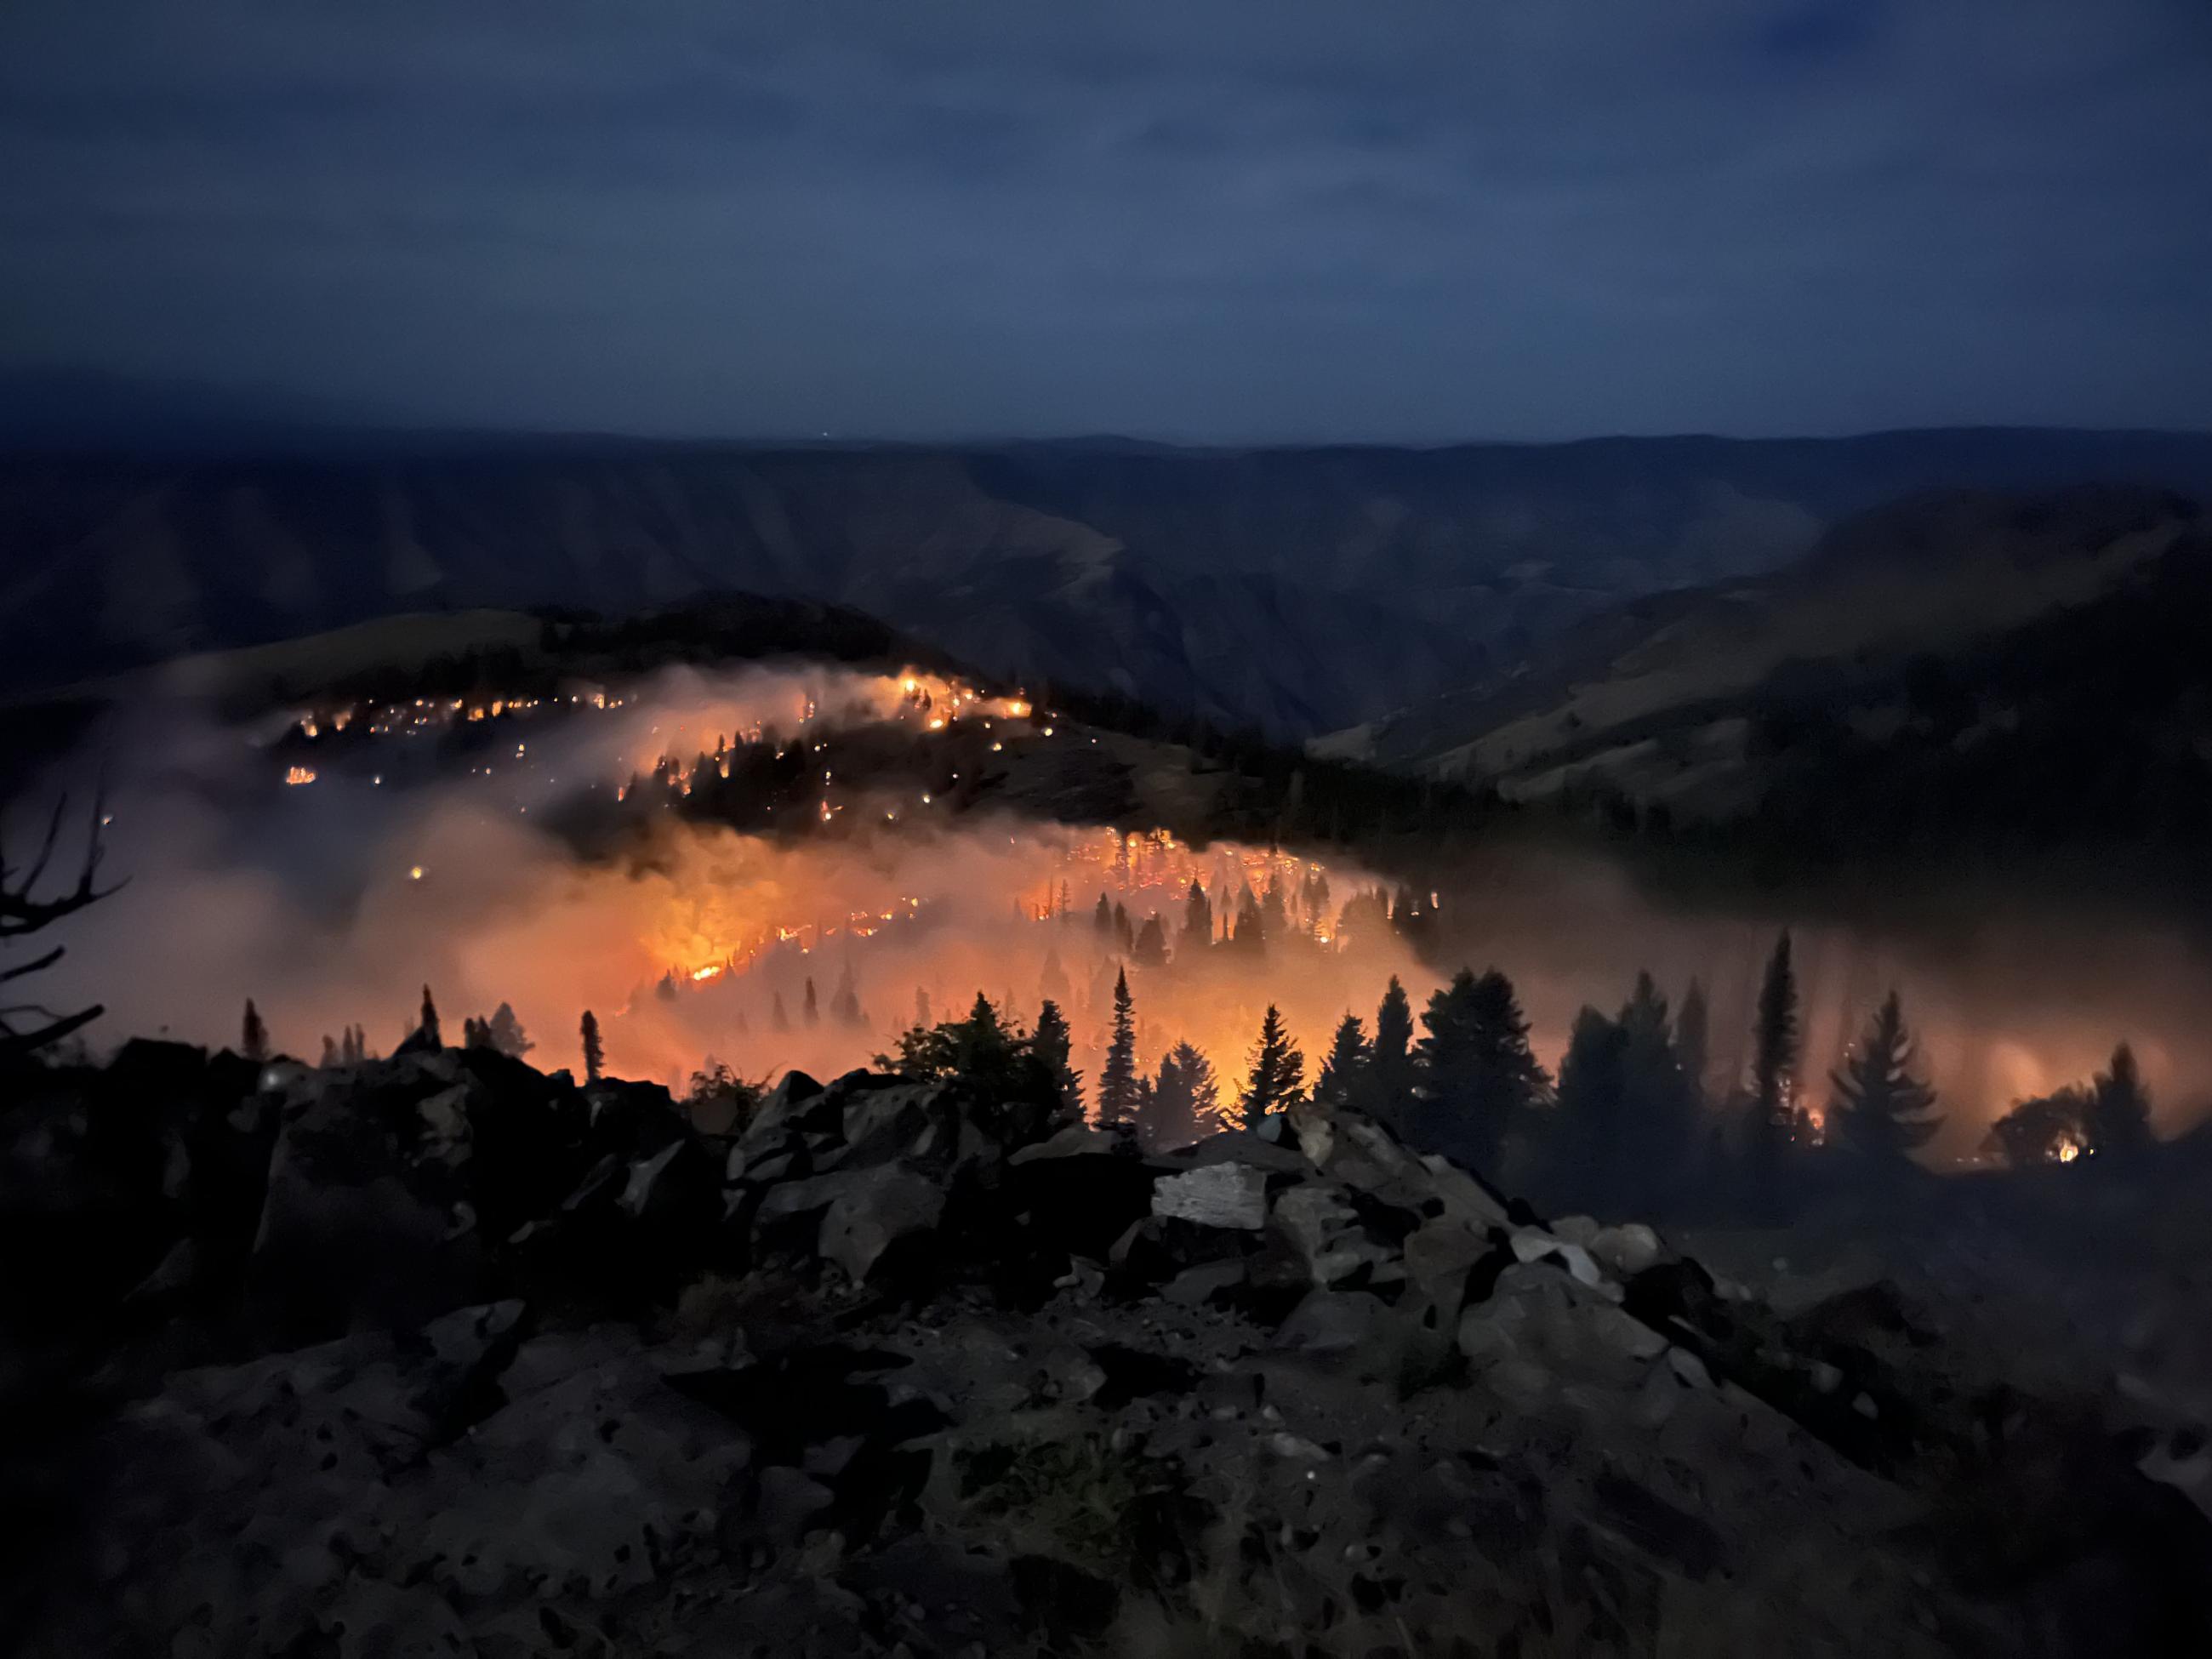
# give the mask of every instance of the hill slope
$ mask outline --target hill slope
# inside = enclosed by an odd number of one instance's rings
[[[1564,628],[1637,595],[1775,568],[1802,555],[1836,519],[1929,485],[2011,486],[2107,479],[2212,489],[2212,439],[2184,435],[1959,431],[1824,441],[1624,440],[1552,447],[1217,452],[1080,443],[969,449],[769,449],[551,441],[494,447],[334,441],[320,459],[119,460],[44,454],[0,463],[0,680],[20,689],[192,650],[291,636],[399,610],[571,605],[614,613],[732,587],[844,603],[884,617],[992,671],[1121,691],[1169,709],[1299,736],[1366,720],[1520,665]]]

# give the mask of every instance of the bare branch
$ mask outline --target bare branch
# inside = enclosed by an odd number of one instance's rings
[[[0,983],[3,983],[42,971],[56,963],[65,953],[65,947],[58,946],[45,956],[13,968],[0,972]]]
[[[44,1027],[23,1033],[9,1032],[0,1036],[0,1063],[27,1059],[43,1048],[76,1032],[104,1013],[104,1006],[98,1005],[53,1021]]]

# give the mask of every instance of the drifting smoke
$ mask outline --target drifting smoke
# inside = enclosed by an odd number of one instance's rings
[[[130,884],[68,925],[69,956],[40,988],[55,1006],[106,1002],[105,1038],[157,1032],[213,1045],[235,1041],[243,1000],[254,997],[278,1048],[313,1059],[325,1036],[359,1022],[384,1052],[410,1027],[422,985],[432,986],[449,1027],[510,1002],[536,1043],[533,1063],[576,1066],[580,1015],[597,1013],[611,1073],[681,1085],[709,1055],[755,1079],[794,1066],[827,1074],[866,1063],[921,1014],[958,1018],[979,990],[1026,1024],[1050,995],[1073,1026],[1078,1067],[1095,1084],[1108,1032],[1114,972],[1128,963],[1143,1066],[1182,1040],[1206,1053],[1233,1093],[1267,1003],[1279,1003],[1313,1073],[1345,1012],[1369,1018],[1393,974],[1419,1006],[1442,978],[1389,926],[1344,926],[1341,907],[1377,884],[1349,865],[970,814],[949,822],[911,791],[890,799],[837,777],[838,740],[860,727],[904,720],[921,742],[947,726],[980,721],[1010,744],[1047,740],[1046,716],[931,678],[823,670],[666,674],[641,687],[578,690],[550,706],[445,702],[311,712],[291,723],[360,739],[352,750],[278,754],[272,731],[225,726],[179,700],[124,710],[96,747],[112,781],[107,872]],[[2212,1049],[2198,1014],[2212,1000],[2205,964],[2178,938],[2152,928],[2068,917],[2011,902],[1972,930],[1889,936],[1838,927],[1798,927],[1807,1103],[1826,1101],[1826,1073],[1887,989],[1899,988],[1949,1119],[1936,1154],[1962,1158],[2010,1102],[2089,1075],[2123,1038],[2136,1046],[2169,1133],[2192,1117]],[[1758,973],[1784,917],[1679,914],[1656,905],[1607,863],[1521,851],[1451,872],[1425,952],[1431,963],[1503,966],[1519,987],[1541,1060],[1555,1067],[1579,1006],[1617,1007],[1644,967],[1675,998],[1696,977],[1712,1004],[1711,1089],[1724,1092],[1741,1077]],[[586,861],[550,825],[564,801],[613,795],[639,777],[664,790],[727,742],[759,738],[804,746],[823,776],[788,833],[754,836],[661,814],[618,858]],[[1216,938],[1246,893],[1279,895],[1265,951],[1188,948],[1185,903],[1194,878],[1206,890]],[[1092,921],[1101,894],[1139,931],[1158,914],[1165,964]],[[480,740],[458,766],[440,734],[464,726]]]
[[[757,671],[727,677],[677,672],[621,697],[588,692],[557,727],[520,720],[459,775],[425,775],[422,763],[441,726],[469,720],[476,705],[419,704],[410,713],[300,716],[311,732],[373,719],[380,735],[342,767],[277,761],[262,732],[225,728],[169,702],[137,708],[103,744],[114,783],[107,866],[131,884],[73,923],[70,954],[46,988],[55,1000],[104,1000],[109,1034],[160,1032],[210,1044],[234,1041],[243,999],[253,996],[277,1047],[312,1059],[325,1035],[362,1023],[374,1048],[388,1051],[410,1028],[422,985],[431,985],[448,1024],[510,1002],[548,1066],[577,1063],[575,1032],[584,1009],[598,1015],[611,1073],[680,1085],[708,1055],[755,1078],[793,1066],[830,1073],[866,1063],[920,1015],[958,1018],[980,990],[1024,1024],[1051,995],[1073,1026],[1077,1065],[1095,1077],[1109,1034],[1114,971],[1129,964],[1141,1062],[1150,1068],[1178,1041],[1197,1043],[1233,1090],[1267,1003],[1277,1002],[1316,1068],[1343,1012],[1370,1012],[1394,973],[1418,1000],[1437,982],[1387,927],[1340,938],[1337,911],[1372,878],[1281,854],[975,815],[942,824],[908,794],[894,803],[836,780],[836,738],[856,727],[908,716],[924,735],[953,720],[1025,720],[1028,707],[922,678]],[[688,763],[730,738],[764,735],[805,745],[823,764],[821,801],[787,836],[749,836],[662,814],[617,861],[586,862],[550,826],[559,802],[580,792],[615,793],[668,757]],[[1217,937],[1243,899],[1276,890],[1275,937],[1262,951],[1190,948],[1185,907],[1194,878],[1211,893]],[[1169,962],[1153,960],[1093,916],[1102,894],[1138,933],[1157,915]]]

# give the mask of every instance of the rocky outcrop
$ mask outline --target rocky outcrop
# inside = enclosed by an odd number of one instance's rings
[[[434,1052],[343,1071],[270,1066],[220,1102],[199,1059],[155,1057],[191,1083],[131,1133],[207,1150],[184,1164],[104,1145],[105,1203],[143,1180],[174,1189],[138,1264],[83,1291],[70,1388],[101,1407],[15,1468],[51,1502],[36,1588],[15,1622],[30,1654],[1173,1653],[2183,1651],[2205,1636],[2204,1520],[2064,1407],[2006,1390],[1894,1296],[1857,1291],[1785,1315],[1716,1279],[1647,1229],[1542,1218],[1359,1115],[1309,1113],[1157,1158],[1045,1106],[878,1075],[786,1079],[732,1137],[700,1136],[659,1091],[545,1078],[498,1055]],[[108,1084],[64,1080],[33,1115],[58,1184],[83,1164],[64,1095]],[[21,1391],[10,1413],[58,1412],[58,1389]],[[254,1146],[265,1163],[258,1189],[234,1165]],[[218,1227],[208,1206],[252,1205]]]

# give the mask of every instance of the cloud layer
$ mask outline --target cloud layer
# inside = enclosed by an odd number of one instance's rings
[[[1545,436],[1611,430],[1820,431],[1927,422],[2212,423],[2212,325],[2201,297],[2212,240],[2212,14],[2193,0],[1697,0],[1662,7],[1200,0],[1040,6],[1030,0],[609,6],[575,0],[164,4],[28,0],[0,17],[0,362],[70,361],[132,374],[258,383],[400,418],[690,433],[947,435],[1121,429],[1202,439]]]

